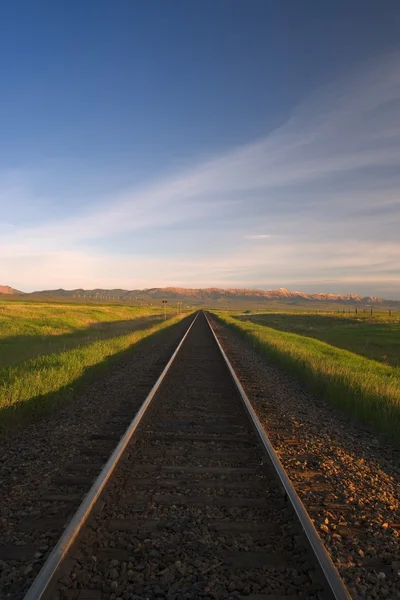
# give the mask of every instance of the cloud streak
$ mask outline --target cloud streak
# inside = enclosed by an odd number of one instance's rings
[[[326,287],[326,282],[344,294],[349,286],[355,286],[363,293],[369,293],[368,288],[372,283],[379,288],[386,287],[393,291],[400,283],[398,268],[399,245],[385,243],[378,249],[366,244],[350,243],[348,247],[338,250],[328,242],[319,245],[319,252],[315,254],[315,246],[312,242],[300,244],[278,243],[269,248],[266,241],[262,252],[254,253],[251,246],[227,254],[215,255],[211,261],[205,261],[203,256],[194,257],[130,257],[118,254],[111,256],[107,254],[74,251],[68,252],[60,251],[27,257],[22,255],[9,257],[8,262],[10,269],[18,271],[28,290],[59,287],[76,288],[81,287],[84,280],[86,288],[106,287],[111,288],[124,288],[149,287],[149,273],[158,272],[157,285],[186,285],[191,287],[212,286],[238,287],[238,278],[244,287],[279,287],[283,270],[289,287],[298,288],[305,284],[311,292]],[[58,274],[53,273],[55,263],[58,268]],[[268,270],[268,280],[264,277]]]
[[[80,264],[79,277],[70,279],[84,286],[92,269],[108,261],[122,265],[132,274],[131,280],[118,270],[120,281],[132,281],[131,286],[160,284],[168,271],[167,283],[196,284],[192,277],[198,277],[198,285],[238,285],[251,283],[265,285],[281,276],[281,285],[289,285],[297,273],[297,281],[310,282],[309,272],[315,273],[314,279],[360,284],[367,281],[373,294],[385,280],[400,298],[398,229],[400,221],[400,53],[393,53],[314,93],[298,107],[283,126],[261,139],[206,161],[183,172],[139,189],[118,191],[102,202],[58,221],[46,221],[31,227],[10,220],[0,226],[0,251],[3,266],[20,275],[8,277],[1,269],[0,276],[5,283],[24,282],[23,265],[36,260],[53,276],[62,268],[65,282],[69,282],[67,257],[71,264]],[[192,270],[179,256],[168,253],[168,241],[184,229],[190,233],[183,237],[182,253],[190,250]],[[15,201],[24,185],[3,186],[2,202]],[[139,250],[144,237],[152,239],[158,255],[151,259]],[[118,239],[130,234],[135,238],[127,252],[135,257],[130,259],[120,251]],[[115,256],[108,256],[100,244],[112,238],[116,246]],[[95,280],[101,284],[101,272]]]

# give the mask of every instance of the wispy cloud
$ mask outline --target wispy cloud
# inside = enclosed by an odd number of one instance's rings
[[[255,253],[251,245],[225,254],[214,254],[210,260],[205,260],[204,256],[186,257],[184,253],[177,257],[146,256],[134,257],[118,254],[112,256],[97,252],[61,251],[30,256],[9,256],[6,262],[11,274],[19,273],[14,283],[25,289],[76,288],[84,285],[89,288],[102,287],[114,288],[121,287],[129,289],[154,285],[153,274],[157,273],[156,284],[162,286],[175,285],[195,287],[212,286],[237,287],[279,287],[282,283],[282,272],[285,271],[285,283],[286,287],[316,291],[335,289],[340,292],[354,291],[367,294],[372,286],[378,291],[385,288],[393,291],[400,286],[400,274],[398,270],[398,260],[400,245],[384,244],[377,249],[368,244],[352,243],[338,250],[331,242],[320,244],[317,254],[313,243],[281,243],[270,248],[266,246]]]
[[[6,283],[23,282],[24,264],[44,264],[49,279],[85,285],[93,269],[98,267],[97,283],[108,281],[105,263],[125,265],[133,277],[127,279],[121,270],[115,269],[121,281],[154,285],[166,280],[183,284],[214,284],[218,285],[265,284],[273,280],[288,286],[298,273],[296,281],[310,282],[310,271],[317,278],[357,285],[367,281],[374,292],[374,282],[386,282],[400,298],[398,232],[400,224],[400,53],[393,53],[314,93],[297,108],[282,127],[261,139],[209,160],[175,176],[138,189],[118,191],[97,203],[60,220],[47,220],[44,214],[40,225],[28,226],[11,215],[0,225],[1,279]],[[32,202],[25,185],[14,176],[6,181],[0,177],[2,203],[22,206],[24,194]],[[191,250],[191,266],[186,269],[184,259],[168,251],[168,242],[179,233],[183,231],[181,253]],[[150,258],[141,252],[140,243],[146,239],[153,238],[156,255]],[[98,245],[112,237],[116,246],[115,256],[108,256]],[[130,250],[118,252],[119,239],[129,234],[134,238]],[[79,264],[74,276],[69,280],[69,264]],[[127,258],[126,252],[132,252],[135,258]]]
[[[247,234],[243,237],[245,237],[245,239],[256,240],[261,240],[266,239],[271,237],[271,235],[269,234]]]

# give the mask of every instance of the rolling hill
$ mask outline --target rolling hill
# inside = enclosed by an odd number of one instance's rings
[[[0,294],[11,295],[22,295],[25,293],[8,286],[6,286],[0,285]]]

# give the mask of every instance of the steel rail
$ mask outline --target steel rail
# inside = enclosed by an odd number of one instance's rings
[[[348,591],[339,573],[326,550],[320,537],[303,504],[291,482],[265,431],[260,422],[237,376],[221,344],[218,339],[206,314],[204,312],[205,317],[223,358],[231,374],[237,389],[246,409],[264,447],[267,452],[276,471],[287,495],[295,511],[320,566],[331,591],[336,600],[351,600],[351,596]]]
[[[126,431],[85,497],[35,579],[26,594],[23,600],[42,600],[49,589],[64,559],[68,553],[88,518],[121,457],[165,377],[189,333],[197,318],[199,313],[196,314],[185,334],[159,377]]]

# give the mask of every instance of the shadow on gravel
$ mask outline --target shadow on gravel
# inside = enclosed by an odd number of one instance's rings
[[[77,400],[80,392],[95,381],[103,380],[111,375],[116,367],[120,367],[132,359],[134,355],[140,352],[151,342],[156,341],[173,328],[186,330],[192,316],[188,316],[177,323],[173,324],[162,330],[154,332],[134,343],[127,349],[109,356],[104,360],[92,366],[87,367],[82,375],[69,384],[47,394],[34,396],[29,399],[11,406],[0,406],[0,434],[5,435],[22,425],[35,419],[42,418],[47,414],[66,402]],[[142,330],[152,324],[148,320],[132,331]],[[116,336],[115,330],[107,336],[112,337]],[[122,330],[118,335],[123,335]],[[172,353],[175,348],[170,348]]]

